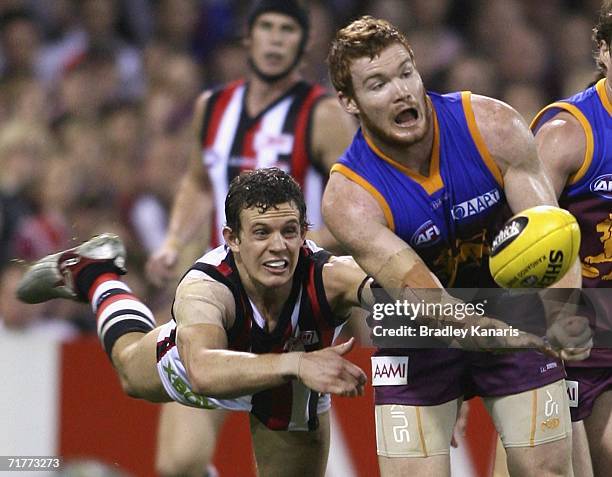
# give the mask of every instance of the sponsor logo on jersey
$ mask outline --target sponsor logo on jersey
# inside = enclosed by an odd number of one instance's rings
[[[255,134],[254,143],[254,149],[257,151],[264,151],[279,155],[287,155],[292,152],[294,141],[294,136],[291,134],[273,134],[264,130]]]
[[[578,407],[579,391],[579,384],[577,381],[565,380],[568,397],[570,407],[576,408]]]
[[[590,191],[606,199],[612,199],[612,174],[599,175],[595,180],[590,183]]]
[[[490,191],[466,201],[454,206],[451,211],[452,216],[454,220],[459,221],[472,216],[479,214],[500,202],[501,196],[499,189],[494,189]]]
[[[408,358],[407,356],[390,356],[386,357],[371,357],[372,367],[372,386],[395,385],[403,385],[407,384]]]
[[[526,226],[529,220],[527,217],[519,216],[507,222],[495,237],[492,244],[491,255],[494,256],[509,245],[523,230]]]
[[[421,247],[433,245],[439,241],[441,237],[441,233],[439,228],[430,220],[421,225],[413,235],[410,241],[413,247]]]

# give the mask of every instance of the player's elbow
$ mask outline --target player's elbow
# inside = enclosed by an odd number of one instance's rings
[[[213,397],[211,393],[213,392],[214,388],[214,384],[211,379],[202,372],[191,374],[190,379],[193,391],[198,394],[206,396]]]

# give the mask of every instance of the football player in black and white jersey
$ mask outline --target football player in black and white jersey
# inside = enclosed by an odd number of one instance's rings
[[[223,204],[230,181],[242,171],[265,167],[278,167],[294,177],[304,192],[314,228],[322,227],[320,204],[325,179],[332,165],[348,145],[356,128],[354,121],[320,85],[308,83],[302,79],[299,68],[307,42],[309,29],[308,12],[295,0],[261,0],[254,2],[248,17],[248,32],[245,42],[248,53],[249,73],[247,77],[201,94],[196,103],[193,127],[195,142],[189,169],[182,180],[173,205],[168,232],[163,245],[150,259],[147,267],[150,280],[159,285],[174,277],[176,261],[181,248],[198,234],[204,225],[211,221],[211,247],[222,243],[221,231],[225,222]],[[336,243],[329,234],[316,232],[316,242],[326,249]]]
[[[75,248],[47,256],[28,268],[17,293],[22,300],[32,304],[58,297],[90,302],[96,314],[100,339],[114,366],[127,395],[157,402],[175,401],[199,408],[217,408],[249,411],[257,465],[261,476],[324,475],[328,454],[330,393],[346,396],[362,395],[367,375],[358,367],[342,357],[353,347],[353,339],[333,347],[332,342],[352,306],[358,306],[363,298],[371,301],[370,281],[350,257],[336,258],[305,239],[307,227],[305,199],[297,183],[286,173],[276,168],[243,173],[232,181],[226,201],[227,224],[222,231],[226,244],[202,256],[180,282],[173,308],[173,320],[157,329],[152,313],[119,278],[124,272],[125,252],[118,236],[100,235]]]
[[[194,147],[191,154],[190,165],[181,182],[173,204],[167,235],[162,245],[150,258],[147,264],[147,275],[154,284],[161,286],[176,278],[177,261],[184,246],[193,239],[210,223],[210,247],[214,248],[223,242],[222,229],[225,222],[223,203],[231,179],[246,169],[276,166],[291,174],[303,189],[313,226],[308,235],[321,246],[329,250],[335,242],[323,226],[320,210],[320,204],[324,183],[331,166],[350,142],[355,129],[352,119],[321,86],[304,82],[299,71],[308,38],[309,22],[306,10],[296,0],[260,0],[253,3],[248,19],[248,31],[245,42],[249,59],[249,71],[247,77],[202,93],[196,102],[193,124]],[[166,477],[177,475],[192,475],[200,477],[214,451],[215,437],[223,421],[223,413],[192,410],[172,403],[162,407],[157,456],[158,472]]]

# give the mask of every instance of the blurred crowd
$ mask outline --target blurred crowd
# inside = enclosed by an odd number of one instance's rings
[[[0,329],[48,329],[55,317],[73,317],[69,330],[65,324],[52,327],[60,338],[94,328],[86,308],[70,303],[53,303],[37,307],[20,305],[12,295],[23,268],[17,260],[32,261],[51,252],[74,245],[103,230],[121,234],[128,246],[130,272],[127,282],[155,307],[167,308],[167,300],[148,285],[143,273],[144,260],[163,240],[173,194],[185,167],[192,140],[190,125],[192,106],[200,91],[243,76],[247,65],[240,38],[244,37],[248,2],[233,0],[1,0],[0,5]],[[303,67],[304,78],[329,86],[325,62],[328,46],[336,28],[365,13],[388,19],[406,31],[415,51],[417,66],[429,90],[442,92],[466,89],[507,101],[529,121],[544,104],[582,89],[597,77],[592,54],[591,29],[597,17],[600,0],[329,0],[308,2],[311,19],[311,38]]]

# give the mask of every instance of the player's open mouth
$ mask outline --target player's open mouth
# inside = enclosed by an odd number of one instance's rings
[[[280,63],[283,59],[283,55],[278,53],[266,53],[264,56],[267,61],[276,64]]]
[[[417,108],[406,108],[401,111],[396,115],[394,120],[397,125],[405,127],[411,125],[416,122],[419,116]]]
[[[290,263],[286,260],[282,259],[278,259],[276,260],[272,260],[264,262],[263,265],[269,270],[273,272],[282,272],[288,268],[289,264]]]

